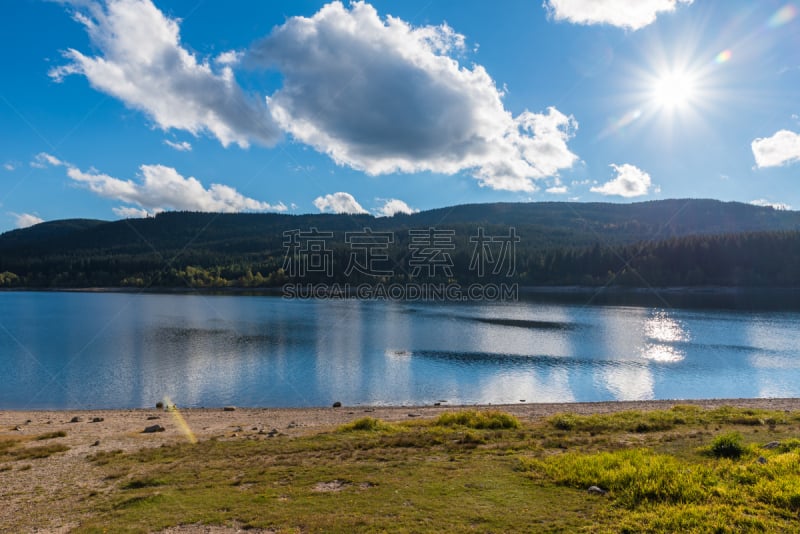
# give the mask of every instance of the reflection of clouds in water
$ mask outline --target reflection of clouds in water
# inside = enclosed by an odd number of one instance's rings
[[[505,373],[492,376],[481,385],[480,402],[485,403],[497,402],[504,403],[514,403],[524,399],[527,402],[574,402],[575,398],[570,387],[568,370],[561,368],[557,368],[544,373],[536,372],[515,374]]]
[[[542,355],[560,357],[566,357],[572,354],[570,338],[573,334],[573,319],[567,309],[562,307],[541,306],[534,308],[528,305],[511,305],[502,307],[477,310],[481,315],[467,319],[473,324],[466,324],[467,333],[470,337],[471,345],[469,349],[481,352],[520,355]]]
[[[408,403],[407,399],[413,399],[413,389],[412,384],[413,380],[412,361],[413,355],[411,351],[400,349],[386,349],[384,353],[384,360],[385,370],[382,376],[376,377],[370,385],[372,396],[384,402],[392,403],[398,399]],[[386,383],[391,384],[391,394],[386,389]]]
[[[753,353],[748,359],[754,369],[753,378],[760,397],[796,397],[800,391],[796,377],[796,370],[800,369],[800,357],[797,351],[796,339],[785,335],[786,331],[793,328],[795,323],[790,320],[785,319],[779,314],[755,318],[745,326],[748,343],[758,351]]]
[[[328,394],[346,401],[361,387],[363,373],[355,371],[362,368],[363,348],[363,328],[364,324],[363,309],[364,303],[357,301],[347,301],[343,303],[336,303],[338,309],[332,309],[323,301],[318,304],[316,335],[316,358],[315,367],[318,390],[328,392]]]
[[[763,369],[800,369],[800,359],[783,354],[766,354],[760,353],[749,356],[749,360],[753,367]]]
[[[672,318],[664,311],[657,311],[645,321],[644,328],[644,333],[648,340],[653,342],[641,345],[640,354],[645,359],[661,363],[672,363],[682,361],[686,355],[684,350],[671,345],[673,343],[690,341],[690,336],[683,323]]]
[[[654,381],[652,373],[645,364],[641,367],[622,366],[604,369],[601,374],[605,386],[612,394],[616,400],[649,400],[654,398]]]
[[[645,400],[654,398],[654,380],[649,364],[645,362],[638,365],[634,362],[641,362],[641,347],[646,346],[645,329],[643,325],[647,324],[646,309],[632,308],[628,309],[608,308],[600,311],[598,322],[602,330],[602,343],[606,345],[604,355],[607,360],[631,363],[627,365],[602,366],[594,376],[599,389],[605,388],[617,400]]]

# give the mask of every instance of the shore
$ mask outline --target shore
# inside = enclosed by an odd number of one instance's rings
[[[400,421],[418,417],[431,418],[445,412],[463,409],[495,409],[509,413],[527,422],[559,413],[592,414],[636,410],[648,411],[669,408],[677,404],[689,404],[711,409],[722,406],[775,410],[800,410],[800,398],[752,399],[733,399],[617,401],[574,403],[525,403],[502,405],[450,405],[443,403],[439,406],[362,406],[330,408],[197,408],[179,409],[174,412],[161,409],[89,410],[54,410],[36,411],[0,410],[0,439],[22,439],[61,430],[67,434],[61,441],[70,447],[71,455],[115,449],[134,450],[188,439],[189,432],[196,440],[258,436],[271,432],[286,436],[308,435],[328,430],[362,417],[368,416],[388,421]],[[144,428],[159,424],[165,431],[145,433]]]
[[[66,411],[0,411],[0,441],[17,441],[29,448],[55,443],[69,448],[47,457],[3,462],[0,456],[0,532],[3,524],[17,524],[21,518],[30,518],[33,524],[43,526],[31,532],[67,532],[76,525],[61,524],[60,517],[66,518],[86,494],[93,491],[102,492],[109,483],[86,458],[101,451],[131,451],[190,440],[285,439],[292,436],[310,435],[330,430],[342,424],[367,416],[389,421],[402,421],[417,418],[432,418],[444,412],[467,408],[472,409],[492,408],[513,414],[523,421],[533,421],[559,413],[591,414],[635,410],[667,409],[677,404],[690,404],[709,409],[724,406],[771,410],[800,411],[800,399],[711,399],[682,401],[675,400],[577,403],[525,404],[482,406],[358,407],[286,409],[258,408],[210,408],[167,411],[156,409]],[[146,433],[144,428],[158,425],[164,430]],[[196,532],[235,532],[235,530],[201,530]],[[42,435],[58,435],[51,439],[41,440]]]

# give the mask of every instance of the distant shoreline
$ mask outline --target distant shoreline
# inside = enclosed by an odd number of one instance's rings
[[[337,424],[348,422],[353,414],[370,413],[374,417],[386,417],[389,421],[407,418],[409,412],[418,412],[420,416],[434,416],[446,411],[460,410],[489,409],[504,411],[522,417],[540,417],[565,412],[580,414],[608,413],[629,410],[653,410],[666,409],[676,405],[693,405],[708,409],[724,406],[733,406],[744,408],[778,410],[800,410],[800,398],[782,398],[730,398],[684,399],[620,400],[579,402],[521,402],[513,404],[449,404],[445,401],[432,405],[345,405],[338,407],[313,406],[309,407],[192,407],[182,408],[178,405],[178,411],[185,416],[199,417],[223,415],[233,417],[266,415],[280,418],[305,415],[311,417],[316,423]],[[117,416],[123,418],[165,413],[164,418],[168,418],[171,411],[158,408],[139,408],[58,409],[10,409],[0,408],[0,435],[6,425],[13,423],[13,416],[23,416],[28,415],[60,417],[64,414],[82,416],[94,415]]]
[[[656,287],[590,286],[527,286],[519,285],[520,294],[543,295],[607,293],[612,294],[644,294],[659,293],[700,295],[707,294],[784,293],[788,292],[800,294],[800,287],[722,286],[678,286]],[[172,294],[197,293],[210,294],[249,294],[282,295],[282,287],[165,287],[144,288],[121,286],[109,287],[83,287],[79,288],[61,287],[42,288],[34,287],[12,287],[0,288],[0,292],[56,292],[79,293],[127,293]]]
[[[800,311],[800,288],[705,286],[689,286],[654,288],[625,287],[559,286],[518,286],[511,298],[501,298],[499,302],[520,302],[573,305],[624,306],[654,308],[699,309],[753,311]],[[451,301],[443,298],[423,298],[407,300],[392,298],[383,291],[383,298],[375,292],[373,297],[359,298],[356,288],[345,289],[332,283],[327,289],[313,286],[313,291],[306,286],[297,287],[285,294],[283,288],[247,288],[235,287],[213,288],[154,288],[108,287],[76,288],[1,288],[0,293],[105,294],[138,295],[187,295],[283,298],[287,300],[359,300],[367,302],[403,302],[438,303]],[[495,299],[491,301],[474,300],[469,302],[479,303],[499,301]]]

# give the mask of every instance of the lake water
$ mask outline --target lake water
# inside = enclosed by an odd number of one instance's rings
[[[569,304],[555,302],[481,303],[415,303],[338,300],[286,300],[279,297],[93,293],[0,292],[0,409],[148,407],[167,397],[180,406],[328,406],[336,400],[348,405],[420,405],[443,401],[454,404],[737,397],[800,397],[800,314],[796,311],[750,311]]]

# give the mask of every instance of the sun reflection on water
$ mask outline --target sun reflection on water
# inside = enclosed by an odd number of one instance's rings
[[[685,350],[673,344],[690,341],[689,333],[683,323],[670,317],[668,313],[660,310],[646,320],[644,327],[644,332],[646,337],[650,342],[643,345],[640,350],[642,357],[651,361],[667,363],[682,361],[686,355]]]

